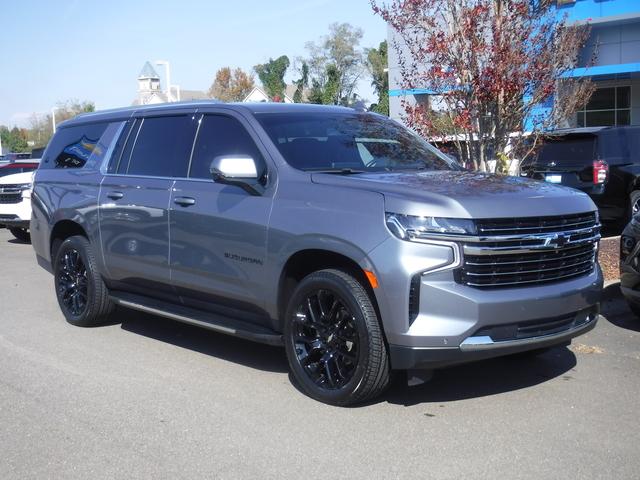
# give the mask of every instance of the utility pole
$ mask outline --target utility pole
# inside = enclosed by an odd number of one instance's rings
[[[55,112],[56,108],[57,107],[53,107],[52,109],[51,107],[52,119],[52,130],[55,135],[56,129]]]

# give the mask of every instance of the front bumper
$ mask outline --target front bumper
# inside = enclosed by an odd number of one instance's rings
[[[451,348],[445,347],[411,347],[396,345],[389,345],[392,368],[401,370],[412,369],[430,369],[439,368],[506,355],[554,346],[570,344],[571,339],[588,332],[595,327],[598,317],[598,308],[594,307],[575,314],[572,324],[567,329],[546,335],[542,335],[519,339],[495,341],[489,336],[476,335],[469,337],[458,347]]]
[[[29,197],[23,197],[21,201],[16,203],[0,203],[0,226],[11,228],[29,228],[29,226],[31,215],[31,201]]]
[[[24,220],[20,218],[16,215],[0,214],[0,228],[29,228],[30,220]]]
[[[456,282],[454,271],[460,264],[459,253],[445,245],[429,245],[390,239],[369,253],[369,259],[375,267],[380,286],[375,292],[394,369],[433,368],[503,355],[565,343],[595,326],[603,284],[602,272],[598,266],[590,274],[568,280],[526,287],[491,289],[475,288]],[[416,287],[419,292],[416,313],[411,314],[410,307]],[[536,330],[535,325],[553,323],[558,322],[553,328]],[[512,328],[513,336],[504,335]],[[412,287],[412,280],[419,279]]]

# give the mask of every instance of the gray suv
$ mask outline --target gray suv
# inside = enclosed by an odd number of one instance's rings
[[[600,226],[595,206],[586,194],[567,188],[521,178],[492,176],[463,171],[458,164],[394,121],[378,115],[340,107],[273,104],[222,104],[206,102],[130,108],[83,115],[61,125],[47,148],[35,178],[31,235],[38,262],[54,274],[58,302],[69,323],[90,327],[106,321],[116,305],[147,312],[254,341],[284,346],[295,382],[311,397],[330,404],[347,405],[372,399],[388,385],[392,370],[428,370],[465,362],[562,344],[596,326],[603,277],[596,261]]]

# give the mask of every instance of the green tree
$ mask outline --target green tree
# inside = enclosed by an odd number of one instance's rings
[[[52,124],[50,115],[38,115],[34,113],[30,118],[30,126],[28,130],[28,139],[32,142],[34,147],[45,147],[52,135]]]
[[[75,117],[80,114],[94,112],[95,110],[95,104],[90,101],[80,101],[77,99],[72,99],[61,102],[58,102],[55,108],[55,119],[56,125],[61,122]]]
[[[289,58],[285,55],[284,55],[274,60],[270,58],[269,61],[264,64],[255,65],[254,69],[258,76],[271,101],[283,101],[286,84],[284,80],[284,77],[290,64]]]
[[[26,132],[28,140],[33,143],[33,147],[45,147],[53,134],[52,124],[52,114],[42,115],[33,114],[30,119],[30,127]],[[55,121],[56,125],[64,121],[83,113],[87,113],[95,111],[95,104],[91,101],[81,101],[77,99],[69,99],[69,100],[58,102],[54,109],[55,113]]]
[[[209,96],[218,100],[226,102],[238,102],[243,100],[251,91],[254,87],[254,77],[240,68],[233,70],[229,67],[220,68],[216,73],[215,78],[208,92]]]
[[[371,84],[378,96],[378,103],[372,106],[371,110],[389,116],[389,85],[387,69],[388,69],[388,57],[387,40],[381,42],[378,48],[370,48],[365,51],[367,59],[366,64],[367,69],[372,78]]]
[[[310,41],[305,45],[310,55],[306,61],[309,66],[311,77],[312,91],[310,97],[314,103],[349,105],[356,97],[356,85],[363,71],[363,56],[359,46],[363,33],[362,29],[354,27],[347,23],[334,23],[329,26],[329,34],[316,43]]]
[[[3,153],[10,152],[26,152],[30,150],[27,140],[27,129],[20,129],[14,126],[11,130],[5,126],[0,126],[0,136],[2,145]]]
[[[306,62],[303,62],[300,68],[301,78],[295,82],[296,88],[293,99],[294,103],[303,103],[304,99],[305,88],[307,88],[309,84],[309,67]]]

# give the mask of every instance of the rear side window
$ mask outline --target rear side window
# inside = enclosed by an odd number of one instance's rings
[[[103,158],[108,148],[107,142],[101,138],[109,126],[108,122],[88,124],[59,129],[53,138],[45,153],[45,157],[42,162],[41,168],[83,168],[87,166],[94,166],[97,161]],[[119,121],[113,124],[118,125]],[[112,135],[109,140],[113,139]]]
[[[195,122],[192,116],[178,116],[144,118],[137,134],[128,165],[127,173],[133,175],[157,176],[166,177],[187,177],[188,165],[195,133]]]
[[[202,119],[196,142],[189,177],[194,178],[211,178],[210,169],[211,162],[218,156],[237,155],[245,155],[253,158],[258,166],[264,164],[262,157],[255,143],[243,125],[235,118],[223,115],[205,115]]]

